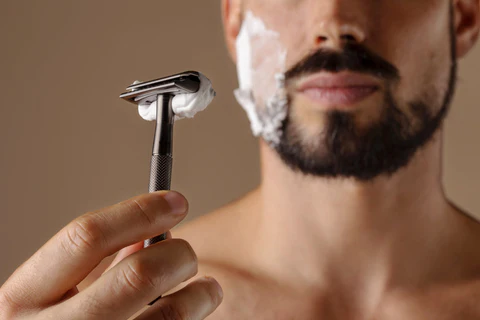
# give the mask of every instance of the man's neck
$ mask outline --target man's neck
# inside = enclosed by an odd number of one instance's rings
[[[437,276],[432,268],[432,261],[442,259],[441,246],[452,236],[450,227],[456,220],[453,209],[444,196],[441,178],[441,132],[432,141],[418,152],[407,167],[401,169],[391,177],[383,176],[369,182],[359,182],[352,179],[328,179],[319,177],[305,176],[288,168],[279,158],[275,151],[262,143],[261,147],[262,161],[262,183],[257,195],[261,204],[252,217],[254,221],[256,242],[255,251],[257,261],[263,270],[273,277],[292,283],[323,287],[333,287],[355,291],[359,289],[373,297],[389,287],[400,285],[416,286]]]

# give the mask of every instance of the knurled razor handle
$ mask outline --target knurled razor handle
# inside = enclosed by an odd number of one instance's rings
[[[173,158],[169,155],[153,155],[151,161],[150,183],[149,188],[149,193],[163,190],[170,190],[172,168]],[[144,247],[147,247],[156,243],[162,241],[166,239],[166,233],[160,235],[144,241]]]

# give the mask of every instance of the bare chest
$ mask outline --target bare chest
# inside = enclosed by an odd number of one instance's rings
[[[250,292],[246,295],[240,294],[249,291],[242,288],[236,293],[234,288],[227,288],[224,301],[217,311],[207,319],[212,320],[221,320],[225,319],[238,320],[254,319],[265,320],[367,320],[425,320],[429,319],[442,320],[480,320],[480,290],[476,290],[469,295],[440,292],[424,294],[404,294],[387,297],[376,309],[369,312],[362,312],[360,308],[354,308],[346,302],[336,301],[326,297],[320,298],[307,294],[303,295],[299,294],[292,295],[288,293],[261,290],[254,292]]]
[[[261,302],[255,307],[250,307],[239,302],[237,305],[223,305],[213,314],[207,320],[222,320],[226,319],[239,320],[253,319],[270,320],[406,320],[425,320],[429,319],[442,320],[476,320],[480,319],[480,312],[472,308],[468,310],[462,310],[460,306],[454,310],[443,308],[434,309],[425,307],[417,306],[402,311],[400,307],[396,312],[393,308],[387,312],[380,310],[369,316],[357,314],[353,314],[348,311],[340,311],[326,310],[319,307],[306,307],[303,305],[296,306],[292,304],[284,305],[261,305]]]

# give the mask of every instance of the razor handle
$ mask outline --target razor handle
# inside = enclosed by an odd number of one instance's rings
[[[150,193],[163,190],[170,190],[173,158],[172,158],[174,114],[172,108],[172,101],[174,96],[170,94],[157,95],[157,119],[152,153],[150,175],[149,191]],[[166,234],[162,234],[150,239],[144,240],[144,248],[166,239]]]
[[[166,190],[170,190],[170,185],[173,159],[171,155],[152,155],[151,164],[150,177],[149,192],[151,193],[157,191]],[[161,241],[166,239],[166,234],[162,234],[160,235],[144,241],[144,247],[147,247]]]

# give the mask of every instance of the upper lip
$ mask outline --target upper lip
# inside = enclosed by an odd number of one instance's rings
[[[308,89],[318,88],[329,89],[339,88],[360,87],[379,87],[379,82],[372,76],[356,73],[347,72],[335,73],[326,73],[322,72],[309,76],[305,79],[301,81],[298,87],[298,91],[304,91]]]

